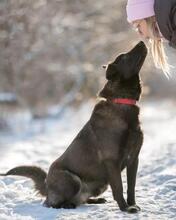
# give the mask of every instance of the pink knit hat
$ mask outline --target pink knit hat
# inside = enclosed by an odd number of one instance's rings
[[[127,18],[128,22],[131,22],[137,20],[142,19],[153,16],[155,15],[154,8],[154,0],[128,0],[127,7],[126,6],[127,14]]]

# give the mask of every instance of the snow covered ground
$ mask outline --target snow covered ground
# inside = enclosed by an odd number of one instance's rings
[[[131,220],[142,219],[157,220],[176,219],[176,105],[171,102],[162,101],[153,103],[141,103],[141,119],[145,135],[145,141],[140,156],[140,162],[137,180],[136,192],[137,202],[142,209],[141,213],[133,214],[122,213],[117,206],[116,202],[112,198],[111,190],[109,189],[103,195],[107,200],[107,204],[95,205],[83,205],[74,210],[70,210],[46,208],[42,206],[43,199],[33,191],[33,184],[31,180],[20,177],[0,177],[0,220],[50,220],[54,219],[63,220],[67,220],[88,219],[93,220],[98,219],[107,220],[120,219]],[[62,154],[66,148],[90,116],[94,103],[90,102],[85,104],[77,111],[69,109],[58,118],[39,120],[31,123],[30,116],[26,126],[22,127],[23,133],[18,126],[15,135],[0,134],[0,173],[4,172],[13,167],[19,165],[39,165],[47,170],[52,161]],[[126,182],[125,173],[123,175],[124,183]],[[14,122],[18,123],[17,118]]]

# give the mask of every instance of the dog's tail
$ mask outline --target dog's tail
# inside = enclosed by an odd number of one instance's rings
[[[0,176],[4,176],[13,175],[22,176],[30,178],[34,181],[36,190],[39,191],[40,194],[44,196],[46,196],[46,185],[45,181],[47,174],[45,171],[38,167],[34,166],[18,166],[20,167],[16,167],[10,170],[6,173],[4,174],[0,174]]]

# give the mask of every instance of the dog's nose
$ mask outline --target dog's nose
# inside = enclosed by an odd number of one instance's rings
[[[138,50],[138,49],[141,50],[147,54],[147,48],[144,42],[142,41],[140,41],[136,46],[133,51]]]
[[[143,47],[145,47],[145,45],[143,41],[140,41],[138,44],[138,46]]]

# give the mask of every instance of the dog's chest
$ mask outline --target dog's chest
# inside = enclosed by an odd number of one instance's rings
[[[129,135],[128,136],[126,145],[124,150],[124,154],[123,156],[125,161],[129,163],[133,160],[140,151],[143,141],[143,133],[139,126],[138,127],[134,129],[130,129],[129,131]]]

